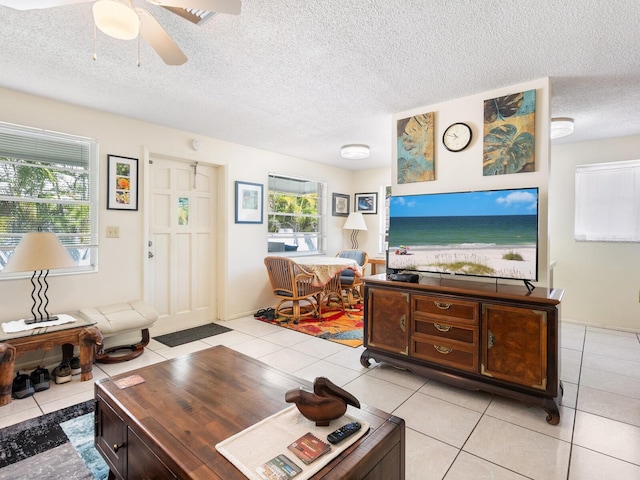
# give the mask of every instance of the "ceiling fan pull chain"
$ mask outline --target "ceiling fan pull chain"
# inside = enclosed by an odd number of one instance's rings
[[[97,60],[97,51],[96,53],[97,47],[97,43],[96,36],[97,38],[96,29],[97,28],[94,21],[93,38],[93,42],[94,50],[93,57],[92,57],[94,61]]]
[[[140,35],[138,35],[137,40],[137,65],[139,68],[141,63],[140,60]]]

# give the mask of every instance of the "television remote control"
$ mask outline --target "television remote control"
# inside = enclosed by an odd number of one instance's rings
[[[361,426],[362,425],[358,422],[353,421],[339,428],[332,433],[328,434],[327,438],[328,442],[332,444],[336,444],[350,436],[360,430]]]

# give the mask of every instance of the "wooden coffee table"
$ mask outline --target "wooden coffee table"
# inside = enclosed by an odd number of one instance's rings
[[[27,351],[42,350],[48,351],[56,346],[62,346],[63,361],[73,356],[74,346],[79,346],[79,355],[81,366],[81,382],[93,379],[92,369],[96,347],[101,345],[103,337],[99,330],[94,326],[95,322],[84,319],[77,318],[75,322],[55,326],[43,327],[6,335],[0,327],[0,406],[10,403],[12,399],[11,395],[15,364],[15,359]]]
[[[97,382],[95,387],[96,409],[95,446],[110,466],[110,478],[184,478],[233,480],[247,478],[214,448],[217,443],[290,406],[284,400],[286,390],[311,384],[223,346],[218,346],[197,353],[167,361]],[[370,431],[311,478],[318,479],[405,479],[405,427],[404,420],[363,404],[358,416],[372,425]],[[142,376],[143,383],[120,389],[115,382],[136,375]]]

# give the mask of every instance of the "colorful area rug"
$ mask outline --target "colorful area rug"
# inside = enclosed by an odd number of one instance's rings
[[[284,321],[284,316],[274,320],[269,320],[262,317],[258,317],[259,320],[320,338],[352,347],[360,347],[363,343],[363,304],[358,304],[345,312],[338,306],[332,304],[328,307],[323,307],[321,318],[317,319],[311,318],[301,319],[297,325],[292,321]]]

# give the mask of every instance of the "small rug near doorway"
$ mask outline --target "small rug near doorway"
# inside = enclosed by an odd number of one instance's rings
[[[219,324],[212,323],[163,335],[155,337],[153,339],[160,342],[169,347],[173,347],[181,345],[230,331],[232,330]]]
[[[358,304],[346,312],[339,307],[333,304],[322,309],[322,315],[320,319],[309,318],[303,319],[296,325],[293,321],[283,322],[283,318],[272,320],[268,320],[264,318],[258,317],[259,320],[320,338],[352,347],[360,347],[363,343],[363,304]]]
[[[40,478],[45,479],[93,480],[91,479],[105,480],[108,476],[108,467],[93,445],[94,437],[94,400],[85,402],[34,418],[0,430],[0,477],[15,480]]]

